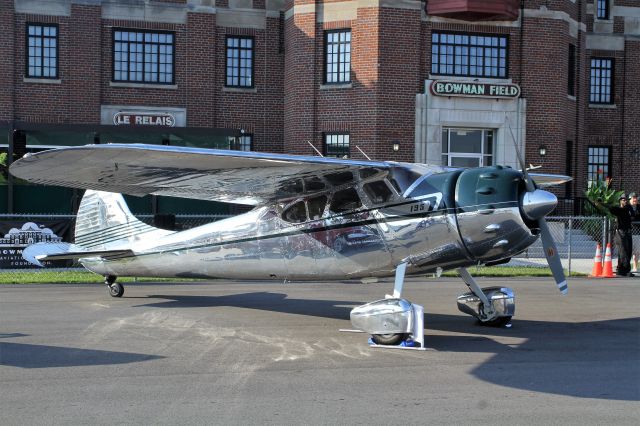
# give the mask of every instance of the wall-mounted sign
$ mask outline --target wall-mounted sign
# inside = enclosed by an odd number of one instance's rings
[[[124,111],[114,113],[113,118],[113,122],[115,125],[136,126],[163,126],[172,127],[176,124],[176,120],[173,114],[167,113]]]
[[[452,81],[437,80],[431,83],[430,89],[433,94],[439,96],[489,97],[490,98],[518,98],[521,92],[519,86],[515,84],[481,83],[477,82]]]
[[[39,268],[22,258],[22,251],[29,245],[43,242],[56,243],[64,241],[71,242],[72,226],[72,220],[61,220],[59,221],[38,221],[38,223],[17,221],[4,221],[0,222],[0,269],[10,269]],[[64,261],[44,261],[43,264],[48,267],[70,267],[74,262],[62,260]]]

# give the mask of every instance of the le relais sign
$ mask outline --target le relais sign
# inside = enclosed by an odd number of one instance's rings
[[[167,113],[145,112],[130,112],[132,111],[125,112],[121,111],[114,114],[113,121],[115,125],[134,126],[162,126],[173,127],[176,122],[174,115]]]
[[[518,98],[521,92],[519,86],[515,84],[484,83],[456,81],[436,80],[431,83],[430,89],[432,94],[439,96],[453,96],[476,97],[501,98]]]

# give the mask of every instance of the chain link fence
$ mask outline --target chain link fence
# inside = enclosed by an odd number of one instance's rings
[[[63,241],[72,242],[75,215],[0,215],[0,271],[5,274],[15,269],[24,273],[26,269],[42,270],[43,269],[32,267],[21,258],[21,250],[28,245],[41,241]],[[603,247],[602,257],[607,243],[612,241],[613,224],[606,217],[594,216],[559,216],[546,218],[558,250],[564,267],[570,274],[587,274],[591,271],[597,243]],[[229,217],[229,215],[182,215],[137,215],[139,219],[148,224],[168,229],[184,230]],[[547,264],[541,241],[539,240],[526,250],[513,258],[504,266],[546,268]],[[634,253],[640,261],[640,226],[634,225],[633,236]],[[612,242],[612,254],[614,266],[616,262],[615,247]]]

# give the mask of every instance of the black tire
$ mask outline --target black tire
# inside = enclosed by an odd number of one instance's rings
[[[395,334],[372,334],[372,338],[375,343],[381,345],[398,345],[403,341],[407,339],[408,335],[407,333],[399,333]]]
[[[512,316],[507,316],[503,317],[499,317],[489,321],[480,322],[482,326],[495,327],[503,327],[510,323],[512,318]]]
[[[346,243],[343,237],[339,237],[334,241],[333,248],[336,252],[340,253],[345,250],[346,244]]]
[[[120,283],[116,282],[114,282],[114,283],[108,286],[108,291],[110,296],[113,297],[121,297],[124,293],[124,288]]]

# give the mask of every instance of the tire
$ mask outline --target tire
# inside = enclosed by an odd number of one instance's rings
[[[121,297],[124,293],[124,288],[120,283],[116,282],[114,282],[114,283],[108,286],[108,291],[110,296],[113,297]]]
[[[481,325],[491,327],[503,327],[511,322],[512,316],[504,316],[502,317],[498,317],[488,321],[480,321]],[[479,308],[479,312],[480,316],[484,316],[484,305],[480,302]]]
[[[495,327],[503,327],[510,323],[512,318],[512,316],[507,316],[503,317],[499,317],[489,321],[480,322],[482,326]]]
[[[407,339],[408,335],[407,333],[399,333],[395,334],[372,334],[372,338],[375,343],[379,345],[398,345],[403,341]]]

